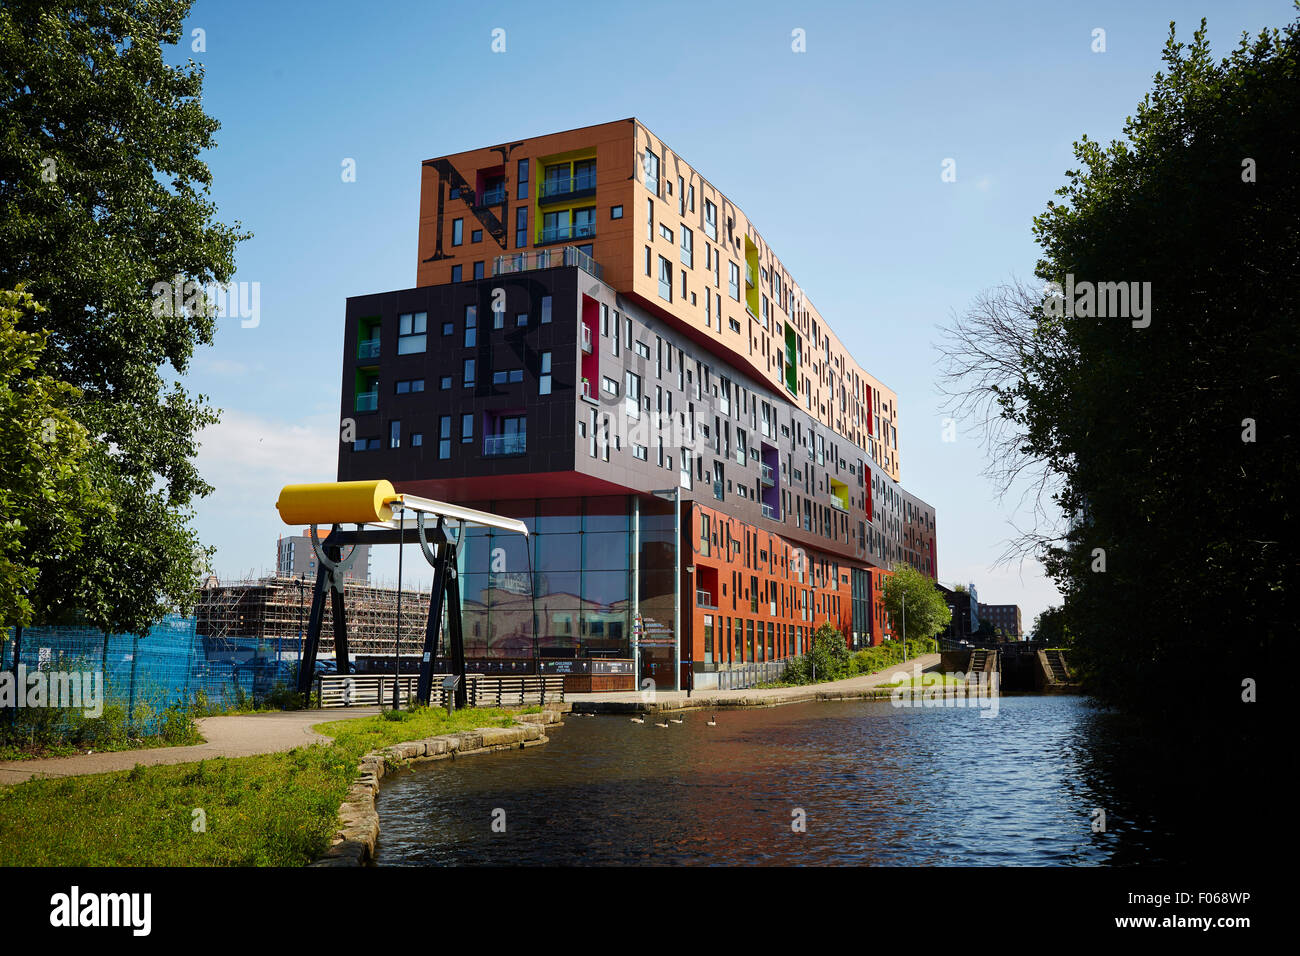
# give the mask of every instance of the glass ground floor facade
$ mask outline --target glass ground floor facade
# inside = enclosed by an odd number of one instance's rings
[[[674,514],[671,500],[622,494],[617,496],[469,501],[468,506],[521,520],[530,529],[527,537],[480,527],[468,529],[461,541],[458,562],[465,654],[471,661],[537,661],[641,658],[642,674],[671,675],[674,627]],[[868,571],[837,564],[833,559],[793,549],[788,542],[693,502],[682,502],[683,578],[680,655],[702,672],[776,661],[805,652],[818,625],[830,621],[858,648],[873,643],[873,590]]]
[[[460,545],[459,565],[465,653],[471,659],[632,658],[632,633],[638,611],[644,621],[673,622],[673,509],[672,502],[628,496],[526,499],[467,502],[469,506],[522,520],[529,527],[529,537],[481,528],[469,529]]]

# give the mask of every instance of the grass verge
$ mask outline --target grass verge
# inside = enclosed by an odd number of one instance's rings
[[[333,743],[300,748],[284,753],[165,766],[136,766],[132,771],[32,781],[0,789],[0,864],[31,866],[301,866],[320,856],[336,828],[336,812],[355,776],[356,762],[364,753],[394,743],[487,726],[512,726],[514,710],[470,707],[449,717],[444,710],[426,709],[388,720],[384,715],[318,724],[318,731],[335,737]]]

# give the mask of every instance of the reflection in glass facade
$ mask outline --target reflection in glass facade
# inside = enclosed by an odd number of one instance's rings
[[[482,528],[468,528],[460,548],[460,581],[466,658],[474,659],[517,659],[587,657],[632,657],[631,639],[638,594],[642,614],[671,624],[673,607],[672,503],[641,500],[639,521],[633,528],[637,503],[629,496],[608,497],[482,501],[469,506],[520,519],[531,529],[529,538]],[[634,548],[639,539],[640,576],[634,581]]]

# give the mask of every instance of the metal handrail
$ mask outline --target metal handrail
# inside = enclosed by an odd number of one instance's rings
[[[543,180],[540,189],[539,198],[550,199],[596,188],[596,172],[592,170],[582,173],[566,177],[555,177]]]
[[[526,450],[526,434],[514,434],[510,435],[490,435],[484,436],[483,456],[487,457],[525,454]]]

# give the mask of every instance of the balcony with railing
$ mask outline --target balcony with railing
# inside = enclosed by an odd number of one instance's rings
[[[596,173],[593,169],[583,171],[571,176],[551,176],[542,181],[539,193],[539,203],[544,204],[585,197],[596,194]]]
[[[696,594],[696,603],[698,607],[716,610],[717,606],[714,602],[714,598],[712,593],[706,590],[697,589]]]
[[[761,463],[760,466],[761,475],[760,480],[766,486],[771,487],[775,484],[773,467],[766,463]]]
[[[563,248],[523,251],[509,255],[499,256],[494,259],[493,272],[494,276],[570,266],[575,266],[584,270],[597,279],[603,279],[603,269],[590,256],[573,246]]]
[[[377,359],[380,354],[380,340],[377,338],[359,341],[358,346],[358,351],[357,356],[359,360],[364,360]]]
[[[762,505],[762,512],[765,517],[772,520],[779,520],[779,516],[775,507],[765,502]]]
[[[483,457],[502,457],[527,454],[526,434],[501,434],[484,436]]]
[[[583,325],[581,329],[581,340],[583,353],[592,353],[594,349],[592,331],[589,327]]]
[[[481,208],[500,205],[504,202],[506,197],[504,185],[498,185],[483,190],[478,199],[477,205]]]
[[[370,412],[377,411],[378,397],[378,390],[356,393],[355,402],[355,410],[359,412]]]
[[[581,223],[559,225],[543,228],[538,241],[538,245],[579,240],[593,239],[596,234],[595,223]]]

